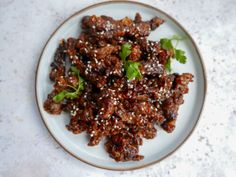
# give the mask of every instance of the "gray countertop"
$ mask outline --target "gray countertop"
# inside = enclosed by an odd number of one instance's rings
[[[190,33],[198,45],[202,53],[206,67],[208,78],[208,90],[206,104],[198,126],[189,140],[173,155],[158,164],[137,171],[121,172],[106,171],[89,166],[72,157],[57,144],[50,135],[42,122],[35,103],[34,80],[37,62],[42,49],[50,35],[60,23],[75,12],[89,5],[101,1],[95,0],[34,0],[0,0],[0,120],[0,177],[73,177],[109,177],[124,176],[139,177],[143,176],[160,177],[232,177],[236,176],[236,48],[236,0],[155,0],[146,0],[142,2],[155,6],[167,12],[179,21]]]

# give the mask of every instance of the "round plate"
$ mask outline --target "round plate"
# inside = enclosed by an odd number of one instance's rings
[[[141,3],[125,1],[112,1],[93,5],[82,10],[69,17],[62,25],[60,25],[52,35],[46,44],[39,60],[36,77],[36,94],[39,110],[46,126],[51,134],[62,147],[71,154],[82,161],[97,167],[113,170],[128,170],[140,168],[153,164],[165,158],[179,148],[192,132],[198,121],[204,102],[206,90],[206,78],[202,60],[196,45],[193,40],[183,27],[167,14],[158,9]],[[136,12],[139,12],[142,16],[144,20],[148,20],[155,16],[158,16],[165,20],[165,23],[156,30],[151,33],[150,39],[155,40],[165,37],[170,37],[174,34],[178,34],[187,38],[179,44],[179,48],[183,49],[186,53],[188,60],[186,64],[173,63],[173,71],[178,73],[191,72],[194,76],[194,82],[189,85],[189,93],[184,96],[185,103],[180,106],[175,132],[169,134],[160,129],[158,132],[156,138],[149,140],[144,140],[143,146],[140,146],[140,154],[146,157],[140,161],[120,162],[115,162],[104,149],[104,142],[101,142],[99,145],[92,147],[87,146],[88,138],[84,133],[77,135],[73,134],[67,130],[65,126],[69,121],[69,114],[62,114],[58,116],[51,115],[44,111],[43,104],[47,97],[47,95],[52,89],[52,84],[49,79],[50,64],[53,60],[54,54],[59,42],[62,38],[77,37],[81,31],[80,26],[80,22],[83,16],[90,15],[105,15],[110,16],[116,19],[120,19],[126,17],[134,18]]]

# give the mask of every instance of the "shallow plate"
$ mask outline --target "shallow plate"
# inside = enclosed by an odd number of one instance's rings
[[[36,96],[39,109],[44,122],[49,131],[59,144],[72,155],[85,162],[94,166],[106,169],[115,170],[127,170],[140,168],[157,162],[165,158],[177,149],[189,136],[192,132],[199,118],[204,102],[206,90],[206,81],[203,64],[198,50],[190,35],[175,20],[165,13],[153,7],[139,3],[131,2],[112,1],[98,4],[88,7],[78,12],[70,17],[60,26],[57,29],[49,39],[40,57],[36,77]],[[86,134],[75,135],[68,131],[65,126],[69,121],[69,115],[63,114],[59,116],[53,116],[44,111],[43,107],[43,103],[52,88],[52,84],[49,79],[48,75],[50,71],[50,64],[53,60],[54,53],[61,39],[71,37],[77,37],[81,30],[79,25],[82,17],[86,15],[90,15],[94,14],[99,15],[106,15],[118,19],[122,18],[126,16],[134,18],[136,12],[139,12],[145,21],[155,16],[158,16],[165,20],[165,23],[150,35],[150,39],[155,40],[165,37],[170,37],[174,34],[178,34],[182,36],[186,36],[187,39],[179,44],[179,48],[184,49],[186,52],[188,60],[187,64],[183,65],[176,63],[173,64],[173,70],[178,73],[189,72],[194,75],[194,82],[190,84],[189,94],[185,95],[185,103],[180,108],[175,131],[170,134],[168,134],[160,129],[156,138],[151,140],[144,140],[144,144],[140,148],[140,153],[146,157],[142,160],[137,162],[124,162],[118,163],[111,159],[104,149],[104,144],[102,141],[98,146],[92,147],[87,146],[88,140]]]

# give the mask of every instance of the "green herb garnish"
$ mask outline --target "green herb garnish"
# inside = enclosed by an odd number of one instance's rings
[[[186,59],[185,52],[184,51],[179,49],[175,49],[175,56],[176,60],[183,64],[185,64],[187,61],[187,57]]]
[[[128,80],[132,80],[137,77],[137,78],[141,78],[142,76],[141,71],[140,73],[139,66],[142,65],[138,62],[128,61],[125,63],[125,68],[124,66],[126,73],[126,77],[127,75]]]
[[[166,70],[169,72],[171,72],[171,59],[175,59],[182,64],[185,64],[187,61],[187,56],[186,58],[185,53],[184,51],[180,49],[176,49],[177,45],[178,45],[179,41],[184,40],[184,38],[180,36],[176,35],[173,35],[172,38],[168,39],[169,38],[162,38],[160,41],[161,47],[166,50],[171,50],[175,53],[174,54],[172,58],[168,58],[167,63],[165,65]],[[173,46],[172,41],[176,41],[175,47]]]
[[[165,69],[169,72],[171,72],[171,58],[168,58],[166,64],[165,65]]]
[[[82,90],[84,90],[84,79],[80,76],[80,72],[79,71],[75,66],[71,66],[71,70],[72,74],[77,76],[79,80],[77,86],[78,87],[71,86],[73,85],[68,85],[68,87],[69,87],[74,91],[68,90],[64,90],[59,93],[53,97],[53,101],[58,103],[59,102],[60,102],[65,98],[75,99],[79,95]]]
[[[131,54],[131,45],[127,43],[123,44],[121,47],[121,52],[120,50],[119,55],[123,62],[126,62],[126,58]]]
[[[78,79],[79,79],[78,88],[80,91],[84,90],[84,79],[80,76],[80,72],[79,71],[75,66],[71,66],[71,68],[72,74],[77,75]]]
[[[131,45],[127,43],[126,43],[122,45],[121,50],[119,53],[119,55],[122,60],[124,64],[124,68],[126,73],[126,78],[127,76],[128,80],[133,80],[135,78],[141,78],[142,76],[141,71],[140,73],[139,66],[142,65],[138,62],[135,62],[130,60],[126,60],[126,59],[131,53]]]

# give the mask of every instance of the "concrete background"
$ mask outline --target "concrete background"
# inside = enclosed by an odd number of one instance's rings
[[[102,1],[96,0],[30,0],[0,0],[0,126],[0,177],[94,177],[111,177],[124,176],[139,177],[143,176],[154,177],[234,177],[236,173],[236,48],[236,0],[146,0],[142,2],[158,7],[168,13],[179,21],[190,33],[198,45],[202,53],[206,67],[208,78],[208,90],[206,104],[199,124],[190,139],[173,155],[158,164],[140,170],[128,172],[115,172],[98,169],[85,164],[72,157],[57,144],[49,134],[40,117],[35,103],[34,80],[38,58],[46,41],[57,26],[73,13],[87,6]]]

